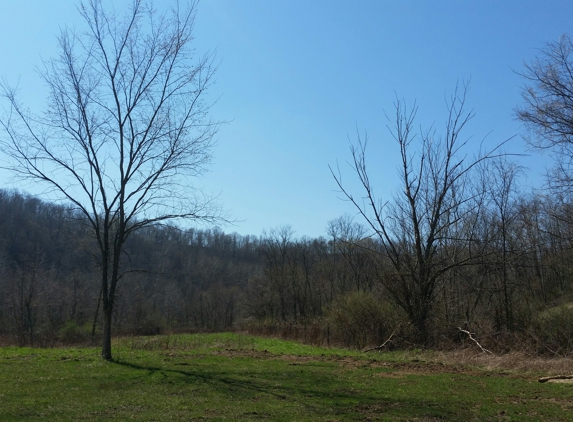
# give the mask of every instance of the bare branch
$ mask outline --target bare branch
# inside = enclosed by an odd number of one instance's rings
[[[457,327],[458,331],[463,333],[467,335],[469,339],[473,341],[482,351],[483,352],[487,354],[494,354],[490,350],[483,348],[479,342],[475,339],[470,331],[462,329],[461,327]]]

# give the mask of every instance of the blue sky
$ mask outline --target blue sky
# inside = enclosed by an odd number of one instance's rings
[[[397,186],[395,145],[388,133],[385,112],[392,113],[395,96],[419,107],[418,123],[425,128],[433,123],[440,132],[445,118],[445,98],[452,94],[457,82],[472,80],[467,105],[477,113],[466,131],[470,156],[483,143],[487,147],[517,135],[506,147],[509,152],[526,153],[522,130],[512,110],[520,103],[521,72],[524,61],[530,61],[545,44],[572,30],[573,1],[493,1],[275,0],[202,0],[196,20],[196,46],[198,53],[215,50],[220,64],[216,83],[209,95],[216,103],[211,110],[213,118],[230,121],[219,131],[210,172],[196,183],[208,192],[219,192],[222,205],[238,222],[224,231],[258,235],[263,231],[289,224],[298,236],[324,236],[327,222],[345,213],[356,214],[350,203],[341,200],[328,167],[339,164],[346,184],[359,193],[349,165],[349,140],[356,140],[356,131],[367,132],[370,140],[369,162],[378,196],[390,199]],[[22,99],[34,109],[42,109],[44,89],[33,69],[57,53],[58,29],[65,26],[82,28],[73,0],[1,0],[0,5],[0,76],[12,83],[19,81]],[[539,186],[544,167],[550,164],[549,157],[532,156],[520,159],[529,168],[521,182],[527,186]],[[4,186],[9,187],[5,173],[0,173]]]

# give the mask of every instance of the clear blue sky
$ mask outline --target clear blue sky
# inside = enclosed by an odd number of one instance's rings
[[[207,192],[219,192],[223,207],[240,222],[223,230],[256,235],[289,223],[298,235],[323,236],[328,221],[355,210],[340,198],[328,167],[339,163],[348,186],[358,188],[346,163],[349,157],[349,139],[355,139],[356,130],[368,131],[371,147],[370,163],[377,193],[388,200],[396,188],[396,146],[388,135],[384,111],[391,112],[396,95],[410,104],[417,100],[420,125],[427,127],[432,122],[440,132],[445,116],[445,99],[454,89],[457,81],[472,80],[467,104],[477,113],[466,134],[475,150],[485,137],[488,146],[518,135],[506,148],[511,152],[525,152],[521,129],[512,111],[520,102],[521,78],[516,74],[548,41],[555,41],[564,33],[573,33],[573,0],[534,0],[369,1],[363,0],[202,0],[196,22],[196,47],[199,52],[215,50],[220,61],[217,82],[209,95],[218,100],[212,111],[213,118],[230,121],[218,134],[211,170],[199,183]],[[33,68],[41,65],[41,59],[56,55],[58,29],[65,26],[82,28],[74,0],[4,0],[0,1],[0,76],[20,85],[23,100],[35,109],[43,105],[43,87]],[[536,155],[521,161],[530,168],[522,182],[535,185],[549,160]],[[1,185],[8,188],[6,173],[0,173]]]

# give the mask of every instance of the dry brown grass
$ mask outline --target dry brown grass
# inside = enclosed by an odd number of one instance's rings
[[[471,349],[460,349],[452,351],[444,351],[422,352],[424,356],[419,356],[416,358],[429,362],[441,363],[451,365],[464,365],[500,371],[515,371],[524,373],[554,375],[573,375],[573,358],[547,358],[531,355],[521,352],[511,352],[503,354],[487,354]],[[411,352],[404,352],[407,354]]]

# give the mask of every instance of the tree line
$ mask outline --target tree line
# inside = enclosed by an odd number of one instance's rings
[[[367,229],[347,215],[328,223],[325,238],[296,237],[290,227],[281,227],[257,237],[225,233],[219,228],[190,228],[185,230],[164,226],[150,227],[137,233],[125,248],[125,279],[119,286],[112,321],[114,331],[127,336],[187,331],[213,331],[238,329],[360,348],[381,343],[396,331],[393,346],[422,345],[413,317],[397,298],[397,291],[413,300],[430,300],[432,305],[425,325],[424,344],[439,347],[457,347],[463,341],[458,326],[475,333],[490,349],[501,350],[513,347],[526,347],[541,353],[565,354],[571,352],[573,331],[573,311],[570,307],[573,229],[570,222],[570,207],[549,197],[519,195],[516,186],[502,213],[493,199],[459,225],[472,232],[472,246],[461,252],[449,243],[436,253],[471,264],[457,266],[436,280],[434,294],[429,298],[415,298],[425,292],[395,276],[395,269],[380,240],[367,236]],[[99,337],[102,327],[99,268],[93,265],[93,235],[82,216],[70,208],[13,191],[0,191],[0,336],[9,344],[43,346],[69,342],[88,342]]]

